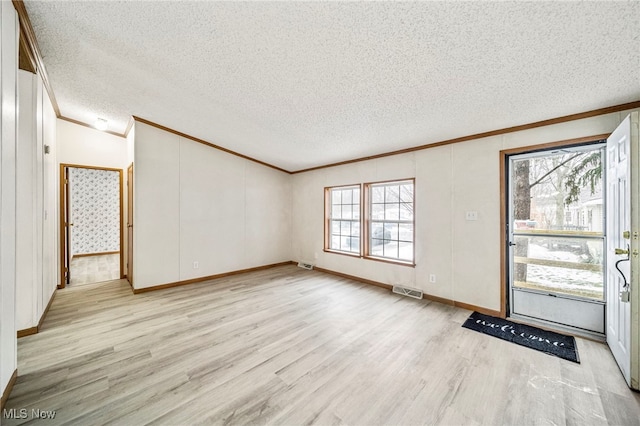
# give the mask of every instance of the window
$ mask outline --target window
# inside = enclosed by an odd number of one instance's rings
[[[325,188],[325,251],[414,266],[414,178],[398,181],[380,182],[364,184],[361,191],[361,185],[354,185]]]
[[[365,185],[368,198],[367,214],[368,224],[366,256],[414,263],[414,180],[401,181],[369,184]]]
[[[361,251],[361,219],[361,193],[359,185],[341,187],[327,188],[325,204],[328,230],[326,237],[325,246],[326,249],[355,254],[359,255]]]

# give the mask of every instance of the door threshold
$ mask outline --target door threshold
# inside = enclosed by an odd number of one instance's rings
[[[514,322],[534,326],[546,330],[556,332],[586,339],[602,343],[606,342],[606,336],[603,334],[578,328],[564,325],[552,322],[516,314],[512,314],[506,318]]]

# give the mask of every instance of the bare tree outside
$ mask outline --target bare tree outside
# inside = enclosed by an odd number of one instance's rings
[[[581,201],[600,190],[601,181],[602,155],[601,150],[583,152],[567,152],[513,161],[513,196],[512,217],[515,222],[510,224],[516,233],[520,229],[574,232],[584,229],[585,218],[581,217],[573,223],[565,223],[566,217],[571,217],[569,212],[577,209]],[[529,258],[531,236],[516,236],[514,240],[515,246],[514,255],[519,258]],[[529,264],[516,262],[514,266],[514,281],[526,283]],[[553,243],[553,239],[549,238],[546,244]]]

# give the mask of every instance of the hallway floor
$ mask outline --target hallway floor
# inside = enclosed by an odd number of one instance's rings
[[[71,272],[71,279],[69,285],[73,286],[93,283],[105,281],[115,280],[120,278],[120,255],[118,253],[104,255],[73,257],[70,268]]]

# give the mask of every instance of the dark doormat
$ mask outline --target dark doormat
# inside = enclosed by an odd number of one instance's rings
[[[463,327],[531,348],[574,362],[580,363],[575,340],[574,337],[561,334],[522,324],[516,323],[503,319],[474,312],[470,316],[461,327]]]

